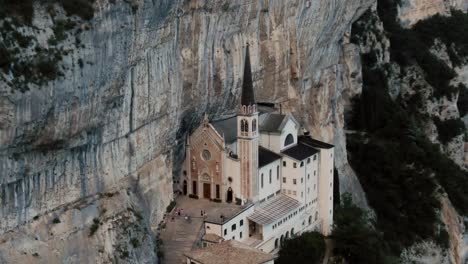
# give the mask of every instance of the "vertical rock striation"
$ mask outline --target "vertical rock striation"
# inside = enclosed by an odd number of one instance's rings
[[[280,102],[299,119],[314,136],[337,145],[336,163],[339,168],[341,191],[353,191],[364,205],[365,198],[359,183],[347,163],[343,124],[343,112],[348,100],[359,88],[360,69],[356,48],[343,43],[343,37],[353,22],[372,4],[373,0],[322,0],[314,1],[252,0],[236,1],[168,0],[96,0],[95,17],[91,22],[81,24],[82,32],[75,36],[69,36],[60,46],[69,51],[60,63],[64,68],[64,76],[40,86],[31,84],[27,92],[19,92],[5,82],[0,81],[0,205],[0,235],[12,229],[24,234],[33,233],[34,218],[47,219],[64,205],[82,201],[91,207],[87,199],[108,191],[125,192],[140,197],[131,204],[138,208],[153,229],[162,218],[166,207],[172,198],[173,174],[177,175],[187,132],[199,123],[204,111],[218,117],[235,110],[240,92],[244,46],[249,42],[253,75],[258,100]],[[36,3],[33,25],[44,30],[38,38],[45,45],[54,21],[40,3]],[[66,255],[68,251],[62,247],[51,249]],[[120,215],[115,205],[106,209]],[[78,258],[90,249],[83,246]],[[73,227],[73,220],[65,220],[67,227]],[[125,195],[121,200],[131,203]],[[45,243],[52,245],[55,237]],[[76,45],[78,37],[83,45]],[[105,243],[116,240],[108,238]]]

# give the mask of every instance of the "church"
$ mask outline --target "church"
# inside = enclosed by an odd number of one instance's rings
[[[275,252],[284,240],[305,231],[315,230],[327,235],[331,233],[333,214],[333,188],[334,146],[314,139],[307,133],[302,133],[302,127],[292,115],[282,113],[273,107],[257,104],[253,85],[248,46],[246,51],[241,100],[238,108],[237,115],[226,119],[210,121],[206,115],[200,126],[187,139],[186,154],[180,188],[184,195],[198,199],[207,199],[234,209],[218,218],[207,218],[204,223],[206,237],[211,237],[206,243],[224,240],[236,240],[264,252]]]

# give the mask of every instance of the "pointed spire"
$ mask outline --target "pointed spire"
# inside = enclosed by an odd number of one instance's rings
[[[249,48],[249,44],[247,43],[245,59],[244,73],[243,80],[242,90],[241,101],[241,105],[245,105],[246,106],[255,104],[255,97],[253,89],[253,84],[251,67],[250,60]]]

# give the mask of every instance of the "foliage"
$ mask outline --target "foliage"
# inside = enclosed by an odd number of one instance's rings
[[[413,64],[417,64],[425,71],[425,79],[434,88],[434,92],[433,96],[439,98],[443,96],[451,97],[459,90],[449,83],[456,75],[455,71],[450,68],[447,64],[439,59],[431,53],[430,48],[433,46],[435,38],[441,39],[449,49],[449,54],[454,63],[460,62],[460,56],[464,56],[468,55],[468,27],[466,21],[468,21],[468,14],[456,11],[452,11],[452,16],[435,16],[420,22],[411,29],[402,28],[397,20],[397,0],[378,0],[378,12],[391,43],[390,50],[392,59],[402,66],[408,66]]]
[[[169,214],[176,205],[176,203],[173,199],[173,202],[172,200],[168,206],[167,206],[166,210],[167,214],[168,212]]]
[[[441,152],[439,146],[431,143],[421,129],[427,117],[414,110],[422,107],[422,98],[412,98],[408,101],[398,98],[392,101],[388,92],[388,72],[377,64],[370,54],[363,58],[363,91],[361,96],[352,99],[354,109],[345,122],[348,128],[362,132],[348,135],[347,142],[350,164],[357,173],[365,191],[369,202],[376,214],[375,227],[383,232],[381,239],[386,242],[380,247],[386,249],[382,252],[374,252],[373,257],[398,256],[403,248],[425,239],[433,240],[443,247],[447,246],[446,231],[438,231],[439,221],[436,210],[440,205],[437,199],[440,191],[439,187],[443,188],[458,211],[462,214],[468,214],[468,198],[464,193],[468,188],[468,174]],[[415,29],[403,29],[396,21],[396,0],[378,0],[378,12],[391,43],[391,59],[403,68],[417,64],[425,71],[425,78],[434,88],[434,96],[450,96],[462,88],[450,86],[450,80],[455,76],[453,71],[443,62],[434,57],[429,50],[433,43],[420,35]],[[460,120],[451,120],[437,123],[441,141],[445,141],[463,132],[464,127]],[[362,23],[353,33],[364,34],[366,28]],[[362,242],[362,238],[355,237],[347,241],[352,245]],[[366,245],[354,247],[353,253],[361,256],[359,249]],[[361,36],[352,36],[353,41],[363,41]],[[371,237],[374,243],[380,243],[378,237]],[[370,260],[361,263],[377,263]],[[436,24],[443,23],[439,19]]]
[[[52,222],[54,224],[56,224],[61,223],[61,222],[59,218],[54,218]]]
[[[134,248],[136,248],[140,246],[140,243],[138,239],[136,238],[132,238],[130,241],[130,242]]]
[[[466,116],[464,115],[468,114],[468,89],[465,85],[461,84],[459,86],[459,97],[457,103],[458,108],[461,117]],[[0,66],[1,68],[1,64],[0,62]]]
[[[445,144],[452,140],[455,137],[464,133],[465,129],[465,127],[464,122],[460,119],[450,119],[443,121],[435,117],[434,122],[437,128],[438,134],[438,138],[441,143]]]
[[[0,0],[0,19],[5,17],[12,16],[16,17],[26,24],[30,24],[32,20],[33,14],[33,0]]]
[[[89,236],[93,236],[99,227],[100,223],[99,219],[95,218],[94,217],[93,222],[90,228],[90,232]]]
[[[92,19],[94,15],[94,10],[93,5],[95,1],[96,0],[58,0],[61,4],[66,12],[69,16],[73,15],[77,15],[83,19],[88,20]]]
[[[335,254],[344,257],[348,263],[389,263],[389,260],[387,247],[381,235],[374,230],[369,224],[369,218],[367,212],[353,204],[350,193],[346,193],[341,198],[342,202],[339,206],[335,208],[334,217],[334,225],[331,237],[334,241],[335,245]]]
[[[283,243],[279,252],[279,258],[274,262],[280,264],[287,264],[292,263],[303,264],[301,263],[307,264],[320,263],[323,258],[325,250],[325,243],[324,236],[317,232],[305,232],[299,236],[290,239],[286,239]]]

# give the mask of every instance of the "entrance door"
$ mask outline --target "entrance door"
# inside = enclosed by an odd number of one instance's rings
[[[209,199],[211,199],[211,188],[210,183],[205,183],[204,182],[203,187],[204,198]]]
[[[183,194],[186,195],[187,195],[187,182],[185,179],[183,182]]]
[[[231,188],[230,186],[227,192],[227,197],[226,202],[231,203],[233,199],[233,193]]]

